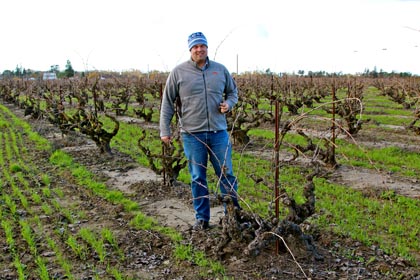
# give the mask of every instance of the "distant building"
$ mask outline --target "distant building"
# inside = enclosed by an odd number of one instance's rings
[[[43,73],[43,80],[53,80],[57,79],[56,73],[46,72],[47,73]]]

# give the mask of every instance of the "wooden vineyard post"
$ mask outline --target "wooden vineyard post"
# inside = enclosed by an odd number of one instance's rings
[[[336,85],[335,80],[334,78],[332,85],[332,128],[331,126],[332,132],[332,155],[334,158],[334,163],[336,162],[335,159],[335,139],[336,137],[335,132],[336,126],[335,122],[336,108]]]
[[[279,144],[280,139],[279,130],[280,126],[279,121],[279,102],[278,98],[275,98],[275,181],[274,185],[275,193],[275,216],[278,222],[279,218],[279,154],[280,142]],[[276,242],[276,253],[279,254],[279,240],[277,237]],[[272,80],[271,92],[271,96],[273,96],[273,82]]]

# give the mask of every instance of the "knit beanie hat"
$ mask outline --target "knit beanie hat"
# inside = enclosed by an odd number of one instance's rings
[[[203,44],[207,46],[208,46],[206,37],[204,35],[202,32],[194,32],[196,33],[192,33],[188,38],[188,46],[190,51],[191,49],[191,48],[198,44]]]

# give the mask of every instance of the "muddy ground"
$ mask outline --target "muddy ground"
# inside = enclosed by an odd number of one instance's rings
[[[174,189],[163,185],[162,178],[146,168],[139,166],[134,160],[114,149],[112,155],[99,154],[97,147],[86,137],[72,133],[64,136],[55,128],[44,121],[27,118],[37,132],[49,139],[55,148],[67,151],[77,162],[86,166],[112,189],[117,189],[125,193],[127,197],[138,202],[142,211],[155,219],[164,226],[175,228],[184,236],[184,242],[206,252],[209,258],[221,261],[226,269],[226,276],[236,279],[397,279],[420,279],[419,267],[413,267],[400,258],[386,254],[376,246],[367,247],[359,242],[328,232],[320,232],[309,223],[304,226],[313,237],[315,246],[324,259],[318,260],[298,243],[287,240],[290,251],[285,250],[277,254],[275,246],[269,246],[255,256],[244,254],[246,245],[239,242],[231,242],[222,255],[218,254],[214,250],[222,235],[221,219],[224,215],[222,206],[215,200],[211,213],[213,226],[209,231],[197,232],[190,230],[194,220],[189,186],[181,184]],[[199,276],[197,265],[189,261],[175,261],[171,255],[172,249],[170,240],[163,235],[150,231],[135,230],[127,224],[132,217],[120,208],[92,195],[81,186],[77,186],[71,178],[55,172],[56,167],[50,165],[46,155],[39,154],[37,163],[39,169],[51,174],[54,184],[60,185],[66,194],[62,200],[62,204],[77,205],[80,209],[89,213],[85,220],[74,228],[89,225],[95,228],[107,227],[118,233],[119,244],[126,257],[120,269],[136,279],[213,279]],[[340,166],[328,180],[368,192],[374,192],[390,188],[399,194],[420,199],[420,182],[410,179],[397,177],[385,172],[345,166]],[[409,145],[408,149],[416,149],[420,152],[420,137],[412,136],[402,133],[396,133],[395,142],[387,137],[387,143],[379,141],[368,134],[357,136],[359,142],[368,145]],[[73,260],[81,269],[76,273],[77,279],[92,279],[92,271],[79,260]],[[22,112],[10,106],[17,115],[23,118]],[[0,279],[14,279],[12,272],[9,277],[0,275]],[[61,280],[59,271],[56,278]]]

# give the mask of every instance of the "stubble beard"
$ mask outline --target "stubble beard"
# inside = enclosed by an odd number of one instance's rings
[[[205,52],[200,52],[193,54],[193,59],[197,64],[201,63],[205,62],[205,61],[207,57],[207,53]]]

